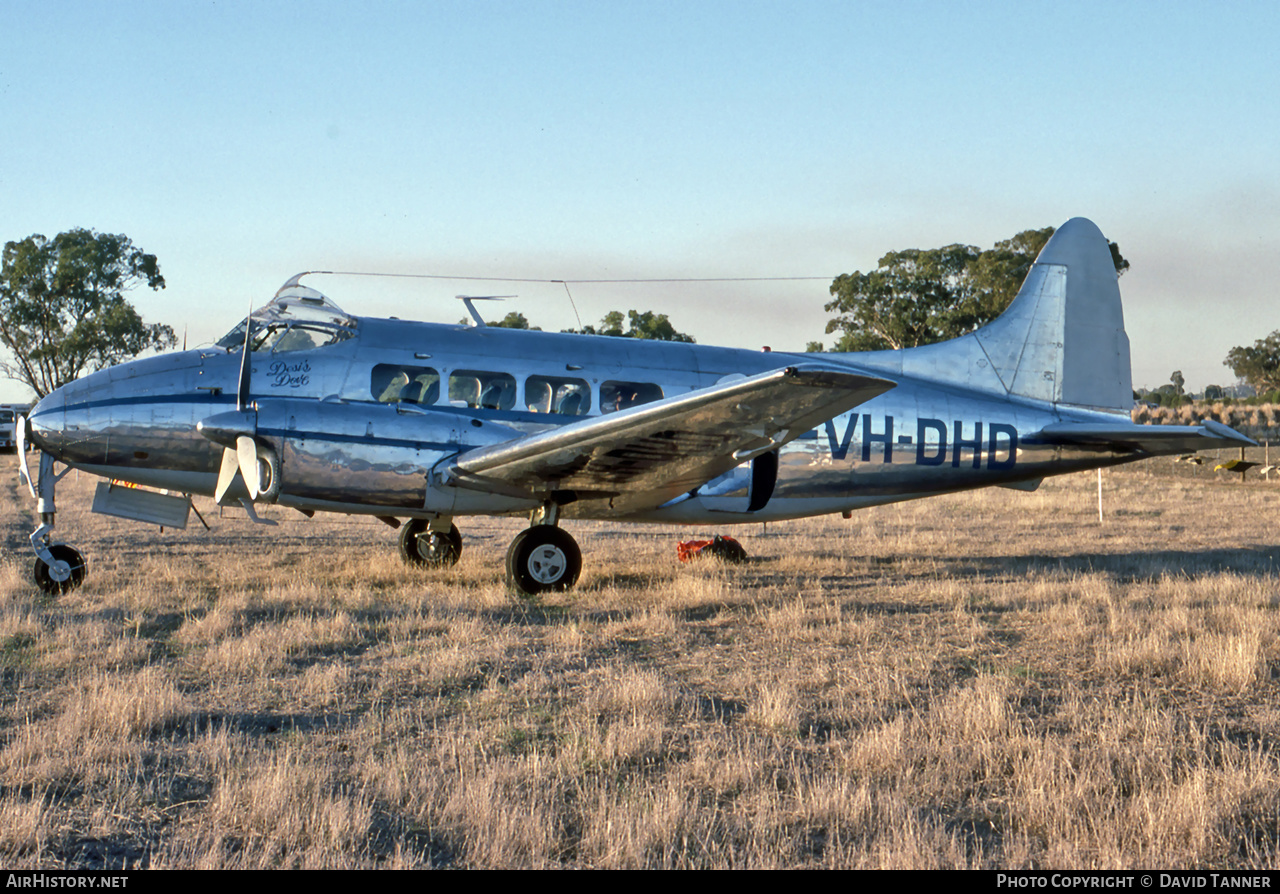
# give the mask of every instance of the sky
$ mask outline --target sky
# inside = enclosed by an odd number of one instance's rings
[[[795,351],[824,338],[829,283],[838,274],[871,269],[887,251],[965,243],[985,248],[1020,231],[1090,217],[1133,265],[1120,281],[1136,386],[1158,387],[1178,368],[1192,390],[1233,381],[1225,353],[1280,328],[1271,270],[1280,254],[1280,3],[720,2],[369,2],[0,0],[0,241],[82,227],[125,235],[157,257],[168,287],[129,293],[146,321],[169,323],[191,346],[216,340],[296,272],[315,270],[572,280],[796,277],[770,282],[591,284],[554,284],[321,276],[306,279],[352,314],[455,321],[463,315],[455,294],[516,294],[502,305],[548,330],[597,321],[610,309],[656,310],[701,343]],[[26,399],[24,387],[0,379],[0,402]]]

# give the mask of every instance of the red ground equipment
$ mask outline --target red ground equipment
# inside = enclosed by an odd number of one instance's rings
[[[705,556],[716,557],[728,562],[741,562],[747,559],[746,551],[737,540],[731,537],[717,535],[712,540],[692,540],[680,542],[677,547],[677,554],[679,561],[686,562],[696,557]]]

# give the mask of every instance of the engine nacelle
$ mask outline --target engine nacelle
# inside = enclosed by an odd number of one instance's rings
[[[269,487],[283,504],[333,503],[447,512],[453,505],[432,506],[428,491],[428,473],[441,460],[473,447],[502,442],[522,435],[517,430],[477,420],[455,412],[390,404],[322,402],[284,399],[258,401],[254,440],[259,446],[259,461],[271,467],[263,469],[264,496]]]

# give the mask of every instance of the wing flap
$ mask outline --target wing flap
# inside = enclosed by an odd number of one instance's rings
[[[553,430],[461,453],[443,472],[447,484],[564,503],[586,498],[610,498],[617,509],[657,506],[762,453],[775,449],[820,424],[896,386],[892,381],[816,364],[806,364],[770,371],[600,417],[594,417]]]

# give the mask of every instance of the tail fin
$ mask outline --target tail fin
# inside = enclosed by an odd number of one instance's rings
[[[1042,250],[1013,302],[999,318],[973,334],[1009,394],[1092,408],[1127,411],[1132,405],[1132,392],[1129,341],[1125,332],[1117,275],[1106,238],[1091,221],[1075,217],[1057,230]]]
[[[1091,221],[1077,217],[1060,226],[1042,250],[1015,299],[1000,317],[973,333],[946,342],[898,351],[846,355],[862,366],[947,381],[993,392],[1129,415],[1132,399],[1129,341],[1125,333],[1117,275],[1106,238]]]

